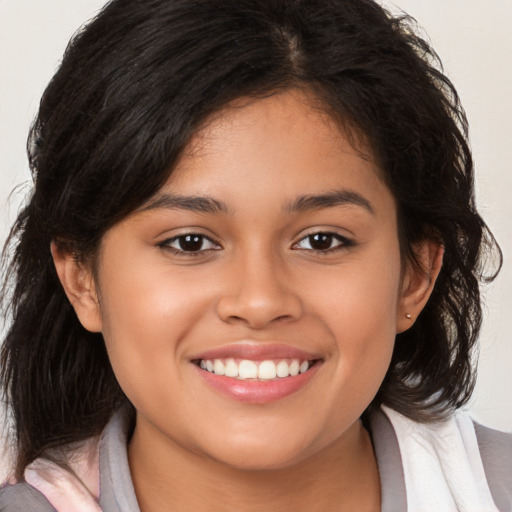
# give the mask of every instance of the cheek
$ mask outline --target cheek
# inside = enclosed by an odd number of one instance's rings
[[[304,284],[304,289],[312,290],[308,302],[312,311],[320,317],[324,317],[338,338],[358,344],[365,338],[369,344],[378,332],[385,338],[396,336],[396,314],[400,297],[400,286],[401,270],[398,249],[385,252],[386,256],[380,257],[374,253],[368,257],[357,259],[337,268],[322,270],[324,276],[313,275]]]
[[[393,247],[384,253],[387,257],[380,257],[375,252],[372,258],[360,260],[337,270],[323,280],[323,286],[317,286],[309,301],[311,310],[315,317],[319,319],[330,333],[334,344],[333,349],[336,371],[337,389],[363,403],[371,400],[378,389],[388,369],[395,341],[397,309],[400,295],[400,264],[398,249]]]
[[[157,255],[148,258],[145,254],[139,263],[136,257],[122,255],[118,258],[110,257],[108,268],[105,268],[100,280],[101,288],[101,307],[104,326],[104,336],[114,339],[121,337],[138,339],[146,344],[159,343],[163,334],[167,340],[175,340],[182,327],[189,324],[201,310],[200,305],[204,292],[197,282],[190,280],[190,274],[175,269],[171,271],[165,260]]]
[[[165,390],[169,384],[169,369],[176,373],[176,363],[180,358],[182,343],[189,333],[201,320],[207,309],[204,289],[194,285],[178,273],[170,274],[167,268],[149,265],[134,265],[133,260],[128,269],[119,264],[114,271],[105,272],[101,284],[105,293],[100,293],[103,324],[103,334],[112,366],[121,386],[130,399],[138,395],[144,396],[144,388],[149,386],[152,379],[158,380],[157,385],[153,382],[152,389],[145,392],[151,394],[160,389]],[[158,372],[157,368],[166,368],[168,372]]]

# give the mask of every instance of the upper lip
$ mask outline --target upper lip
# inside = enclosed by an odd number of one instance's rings
[[[263,342],[241,341],[205,351],[191,357],[190,360],[208,360],[232,358],[237,359],[257,360],[286,359],[313,360],[322,359],[319,355],[287,344]]]

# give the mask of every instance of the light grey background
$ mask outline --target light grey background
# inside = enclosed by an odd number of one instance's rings
[[[467,112],[471,128],[471,142],[476,163],[478,203],[480,209],[501,245],[505,256],[505,264],[499,279],[486,290],[486,317],[482,334],[477,388],[469,410],[482,423],[505,430],[512,430],[512,299],[510,295],[512,288],[512,173],[511,169],[512,131],[512,0],[398,0],[383,3],[394,11],[404,10],[414,16],[426,31],[442,59],[449,76],[455,83]],[[55,71],[69,38],[79,26],[97,12],[105,0],[0,0],[0,239],[4,240],[28,188],[24,186],[8,198],[14,187],[29,180],[25,149],[27,131],[37,109],[38,102],[45,86]],[[0,462],[0,477],[3,470]]]

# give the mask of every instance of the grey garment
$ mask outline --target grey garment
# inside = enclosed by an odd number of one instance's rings
[[[8,485],[0,490],[0,512],[57,512],[54,508],[48,501],[44,495],[27,483],[20,483],[15,485]]]
[[[491,429],[475,423],[475,430],[487,480],[490,488],[493,499],[500,512],[512,512],[512,434],[509,434]]]
[[[380,410],[372,417],[370,431],[379,469],[381,484],[381,512],[407,512],[405,482],[398,442],[395,432],[388,418]],[[500,512],[512,512],[512,434],[498,431],[475,423],[475,430],[484,469],[494,503]]]
[[[100,443],[100,506],[104,512],[140,512],[130,474],[126,447],[132,430],[132,418],[125,412],[118,412],[109,423],[102,436]],[[371,418],[370,431],[380,473],[381,485],[382,512],[407,512],[405,483],[398,442],[392,425],[382,412],[378,412]],[[512,512],[512,434],[505,434],[476,424],[475,428],[485,470],[493,498],[500,512]],[[18,484],[0,489],[0,512],[56,512],[41,493],[27,484]]]
[[[133,419],[128,411],[119,411],[112,419],[105,430],[100,443],[100,506],[104,512],[140,512],[133,485],[129,468],[127,447],[132,428]]]
[[[407,507],[405,481],[397,437],[391,423],[385,415],[379,410],[371,417],[369,430],[371,436],[378,467],[381,484],[381,512],[407,512]]]

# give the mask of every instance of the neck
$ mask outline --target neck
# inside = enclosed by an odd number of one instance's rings
[[[361,512],[372,512],[380,510],[380,483],[375,457],[368,432],[358,422],[331,444],[309,458],[283,468],[268,470],[248,470],[231,467],[220,462],[191,452],[154,434],[136,428],[129,446],[129,462],[135,489],[141,512],[187,511],[224,512],[235,510],[243,512],[295,510],[300,511],[332,511],[335,503],[338,510],[357,510]]]

